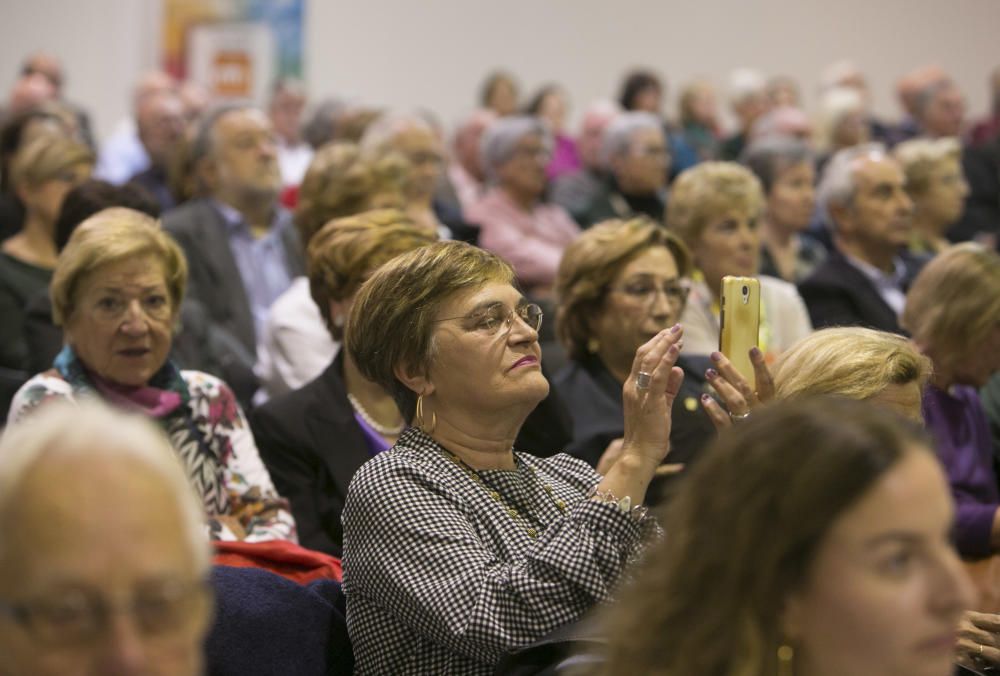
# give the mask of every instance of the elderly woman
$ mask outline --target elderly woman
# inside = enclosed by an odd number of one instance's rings
[[[807,144],[799,140],[783,136],[777,136],[753,142],[744,152],[741,162],[759,178],[765,197],[765,207],[760,226],[761,252],[760,273],[795,283],[807,277],[826,256],[826,251],[822,244],[804,232],[809,226],[815,206],[815,172],[812,153]]]
[[[958,139],[953,137],[935,139],[923,138],[903,142],[896,147],[893,154],[902,167],[906,180],[905,187],[914,207],[912,223],[913,231],[910,252],[917,254],[937,254],[948,248],[950,244],[944,234],[962,216],[969,187],[964,176],[961,161],[962,148]]]
[[[26,211],[23,228],[0,245],[0,325],[0,366],[11,369],[26,370],[29,357],[29,347],[24,338],[24,320],[26,306],[33,297],[48,288],[57,259],[57,248],[55,238],[55,223],[66,194],[75,186],[88,178],[94,163],[94,155],[88,147],[66,136],[49,132],[39,135],[18,151],[12,163],[10,181]]]
[[[923,398],[924,418],[935,439],[939,455],[947,470],[958,507],[956,542],[964,556],[981,557],[1000,551],[1000,494],[994,467],[989,424],[977,391],[1000,369],[1000,256],[976,244],[968,243],[951,248],[930,261],[917,277],[909,291],[901,320],[916,344],[934,363],[934,371]]]
[[[490,187],[486,193],[466,214],[467,218],[481,227],[479,242],[485,248],[495,252],[511,263],[521,284],[533,295],[548,295],[554,282],[558,265],[564,249],[579,233],[578,227],[562,207],[544,202],[546,183],[545,169],[551,156],[551,136],[542,122],[535,118],[520,116],[500,119],[487,130],[481,142],[481,159]]]
[[[628,561],[639,553],[644,537],[659,530],[641,507],[646,489],[669,448],[670,409],[683,375],[674,365],[683,333],[679,326],[660,332],[639,348],[623,390],[625,439],[620,459],[602,477],[583,461],[562,454],[544,459],[512,449],[519,426],[550,389],[541,371],[538,335],[542,313],[513,286],[514,271],[500,257],[462,243],[442,242],[397,257],[378,270],[359,290],[352,309],[346,345],[362,374],[392,393],[406,419],[413,422],[391,449],[366,463],[352,480],[344,512],[344,586],[358,674],[489,674],[504,651],[532,641],[579,617],[610,594]]]
[[[685,676],[696,674],[742,674],[747,676],[898,675],[950,676],[954,671],[956,635],[964,609],[974,603],[973,589],[950,540],[955,507],[929,441],[916,429],[859,402],[840,399],[810,399],[776,405],[750,420],[709,450],[664,517],[671,536],[660,541],[606,620],[610,634],[605,663],[592,673]]]
[[[697,269],[689,300],[681,319],[685,329],[687,353],[699,355],[714,354],[718,348],[720,328],[719,309],[722,278],[727,275],[757,276],[759,272],[760,248],[759,229],[764,203],[760,181],[746,168],[728,162],[709,162],[697,166],[681,174],[675,182],[667,212],[667,224],[690,248]],[[810,319],[804,303],[793,285],[774,277],[760,275],[760,329],[758,346],[769,362],[811,331]]]
[[[547,125],[554,141],[552,157],[546,168],[546,173],[549,179],[553,180],[564,174],[577,170],[582,166],[574,139],[566,133],[566,118],[568,111],[567,93],[558,85],[549,84],[539,89],[525,107],[525,114],[538,117]]]
[[[698,158],[702,161],[718,159],[721,132],[716,93],[712,83],[706,80],[698,80],[688,84],[681,88],[679,100],[679,121],[683,135],[688,144],[697,152]]]
[[[561,262],[556,287],[559,304],[555,330],[572,361],[552,380],[573,421],[573,441],[568,451],[602,470],[601,458],[611,443],[623,436],[623,411],[622,388],[630,372],[636,349],[659,332],[677,323],[683,311],[690,285],[691,262],[687,247],[674,235],[649,219],[639,218],[627,221],[608,221],[588,230],[568,247]],[[706,365],[696,358],[681,356],[677,363],[686,373],[672,413],[671,463],[687,462],[713,435],[712,423],[699,406]]]
[[[321,147],[314,156],[301,185],[294,218],[301,242],[307,247],[315,234],[332,219],[346,217],[377,207],[404,207],[405,193],[410,174],[410,165],[400,154],[390,152],[364,158],[356,143],[338,142]],[[311,296],[308,276],[301,276],[273,303],[258,348],[258,361],[255,370],[268,396],[273,397],[302,387],[323,372],[337,351],[339,343],[333,340],[319,309]]]
[[[340,556],[343,543],[341,513],[350,480],[361,465],[393,444],[405,426],[390,393],[361,374],[350,353],[341,350],[319,376],[301,388],[276,398],[251,411],[250,423],[263,459],[281,494],[289,498],[302,546]],[[312,301],[322,316],[333,342],[342,341],[354,296],[365,279],[390,258],[435,241],[435,237],[416,225],[399,210],[380,210],[332,221],[311,238],[306,257]]]
[[[122,408],[139,412],[156,420],[169,437],[204,505],[212,539],[258,541],[295,538],[295,526],[284,501],[276,494],[240,408],[227,385],[210,374],[180,370],[167,359],[186,285],[187,269],[182,251],[151,217],[128,209],[116,208],[103,211],[78,226],[60,256],[51,287],[54,319],[65,329],[66,345],[49,371],[36,375],[20,389],[11,408],[10,420],[16,422],[49,400],[97,397]]]

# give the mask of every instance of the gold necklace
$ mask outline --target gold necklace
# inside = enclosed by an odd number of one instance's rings
[[[477,471],[472,468],[454,453],[441,447],[448,458],[464,471],[475,483],[483,487],[489,496],[500,505],[512,520],[520,522],[530,538],[534,539],[538,537],[539,531],[529,523],[525,516],[504,501],[500,493],[482,479]],[[555,505],[562,513],[566,513],[567,506],[564,500],[555,496],[552,486],[540,480],[534,467],[530,465],[526,465],[535,481],[539,483],[552,500]]]

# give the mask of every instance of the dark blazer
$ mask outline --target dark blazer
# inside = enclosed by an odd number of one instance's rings
[[[362,432],[356,421],[343,378],[343,355],[339,354],[321,375],[301,388],[271,400],[250,412],[249,420],[260,454],[280,494],[289,500],[297,525],[300,545],[341,557],[342,535],[341,515],[349,484],[356,470],[371,457]]]
[[[885,302],[869,279],[848,261],[842,253],[834,249],[824,262],[805,280],[797,287],[806,304],[814,329],[834,326],[861,326],[896,333],[904,333],[892,308]],[[926,260],[909,254],[900,254],[905,268],[902,291],[907,290]]]
[[[215,323],[238,339],[251,353],[256,354],[256,339],[253,315],[240,273],[230,247],[225,219],[209,199],[199,199],[184,204],[167,212],[163,218],[163,226],[177,241],[185,252],[189,266],[188,295],[202,304]],[[283,230],[281,234],[289,271],[292,277],[305,274],[302,249],[295,229],[290,227]]]

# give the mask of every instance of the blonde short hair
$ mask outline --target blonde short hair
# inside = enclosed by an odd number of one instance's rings
[[[906,179],[906,191],[912,196],[921,196],[928,192],[931,187],[934,170],[943,162],[949,160],[959,162],[961,155],[961,144],[955,136],[935,139],[919,138],[905,141],[894,148],[893,155],[900,164]]]
[[[383,195],[390,199],[395,198],[396,206],[403,207],[404,195],[411,168],[409,162],[399,153],[386,153],[364,158],[355,143],[334,142],[321,147],[314,155],[300,187],[295,215],[295,221],[302,243],[307,245],[312,237],[331,219],[346,217],[370,209],[375,195]]]
[[[931,363],[903,336],[861,327],[838,327],[819,330],[799,341],[779,357],[773,368],[776,395],[779,399],[807,395],[836,395],[853,399],[867,400],[879,395],[889,386],[916,383],[922,388],[931,374]]]
[[[454,294],[479,288],[491,282],[513,284],[515,276],[511,266],[495,254],[463,242],[443,241],[398,256],[382,266],[362,285],[355,298],[346,333],[346,346],[362,374],[391,393],[405,419],[412,420],[416,406],[416,395],[395,376],[396,366],[415,372],[426,372],[434,356],[432,336],[438,311]]]
[[[936,366],[946,368],[972,351],[977,350],[1000,322],[1000,255],[976,243],[963,243],[949,248],[932,259],[919,273],[908,292],[901,322],[921,348],[935,352]]]
[[[80,164],[94,165],[95,156],[92,150],[84,144],[64,135],[53,133],[44,133],[34,138],[16,153],[10,168],[11,184],[35,186],[45,182],[59,178]]]
[[[146,466],[159,475],[177,500],[191,548],[191,554],[199,571],[207,572],[210,565],[210,551],[203,508],[173,447],[160,429],[149,418],[112,409],[95,398],[80,402],[54,401],[46,404],[25,419],[9,426],[0,440],[0,515],[7,513],[23,479],[38,463],[73,456],[108,457],[118,460],[130,459]],[[4,533],[0,529],[0,557],[5,555]]]
[[[741,165],[731,162],[704,162],[682,172],[673,184],[668,202],[666,219],[668,227],[682,238],[689,247],[695,247],[705,228],[735,210],[756,216],[763,210],[764,198],[760,182],[753,173]]]
[[[559,302],[556,320],[556,335],[573,359],[581,359],[586,356],[588,343],[592,337],[592,322],[600,312],[610,286],[624,267],[641,254],[654,247],[664,247],[670,252],[677,266],[680,278],[689,276],[692,269],[691,257],[686,246],[679,238],[648,218],[642,217],[628,220],[609,220],[594,226],[584,232],[566,248],[560,263],[556,280],[556,291]]]
[[[71,318],[83,283],[90,274],[105,266],[144,255],[153,255],[162,263],[166,285],[170,296],[172,313],[177,314],[185,292],[188,272],[187,261],[181,249],[171,237],[159,227],[159,222],[144,213],[123,207],[112,207],[101,211],[82,222],[73,232],[59,257],[50,287],[54,323],[61,326]]]
[[[436,241],[437,234],[417,225],[403,212],[394,208],[367,212],[353,216],[329,221],[310,241],[307,251],[307,269],[311,294],[335,340],[343,340],[343,327],[333,324],[329,310],[330,300],[343,300],[354,294],[370,273],[395,256]]]

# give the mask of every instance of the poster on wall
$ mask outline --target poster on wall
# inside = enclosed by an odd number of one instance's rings
[[[250,99],[262,104],[267,100],[269,89],[278,77],[302,77],[303,29],[304,0],[164,0],[163,42],[165,68],[179,79],[190,79],[206,87],[214,97],[221,99]]]

